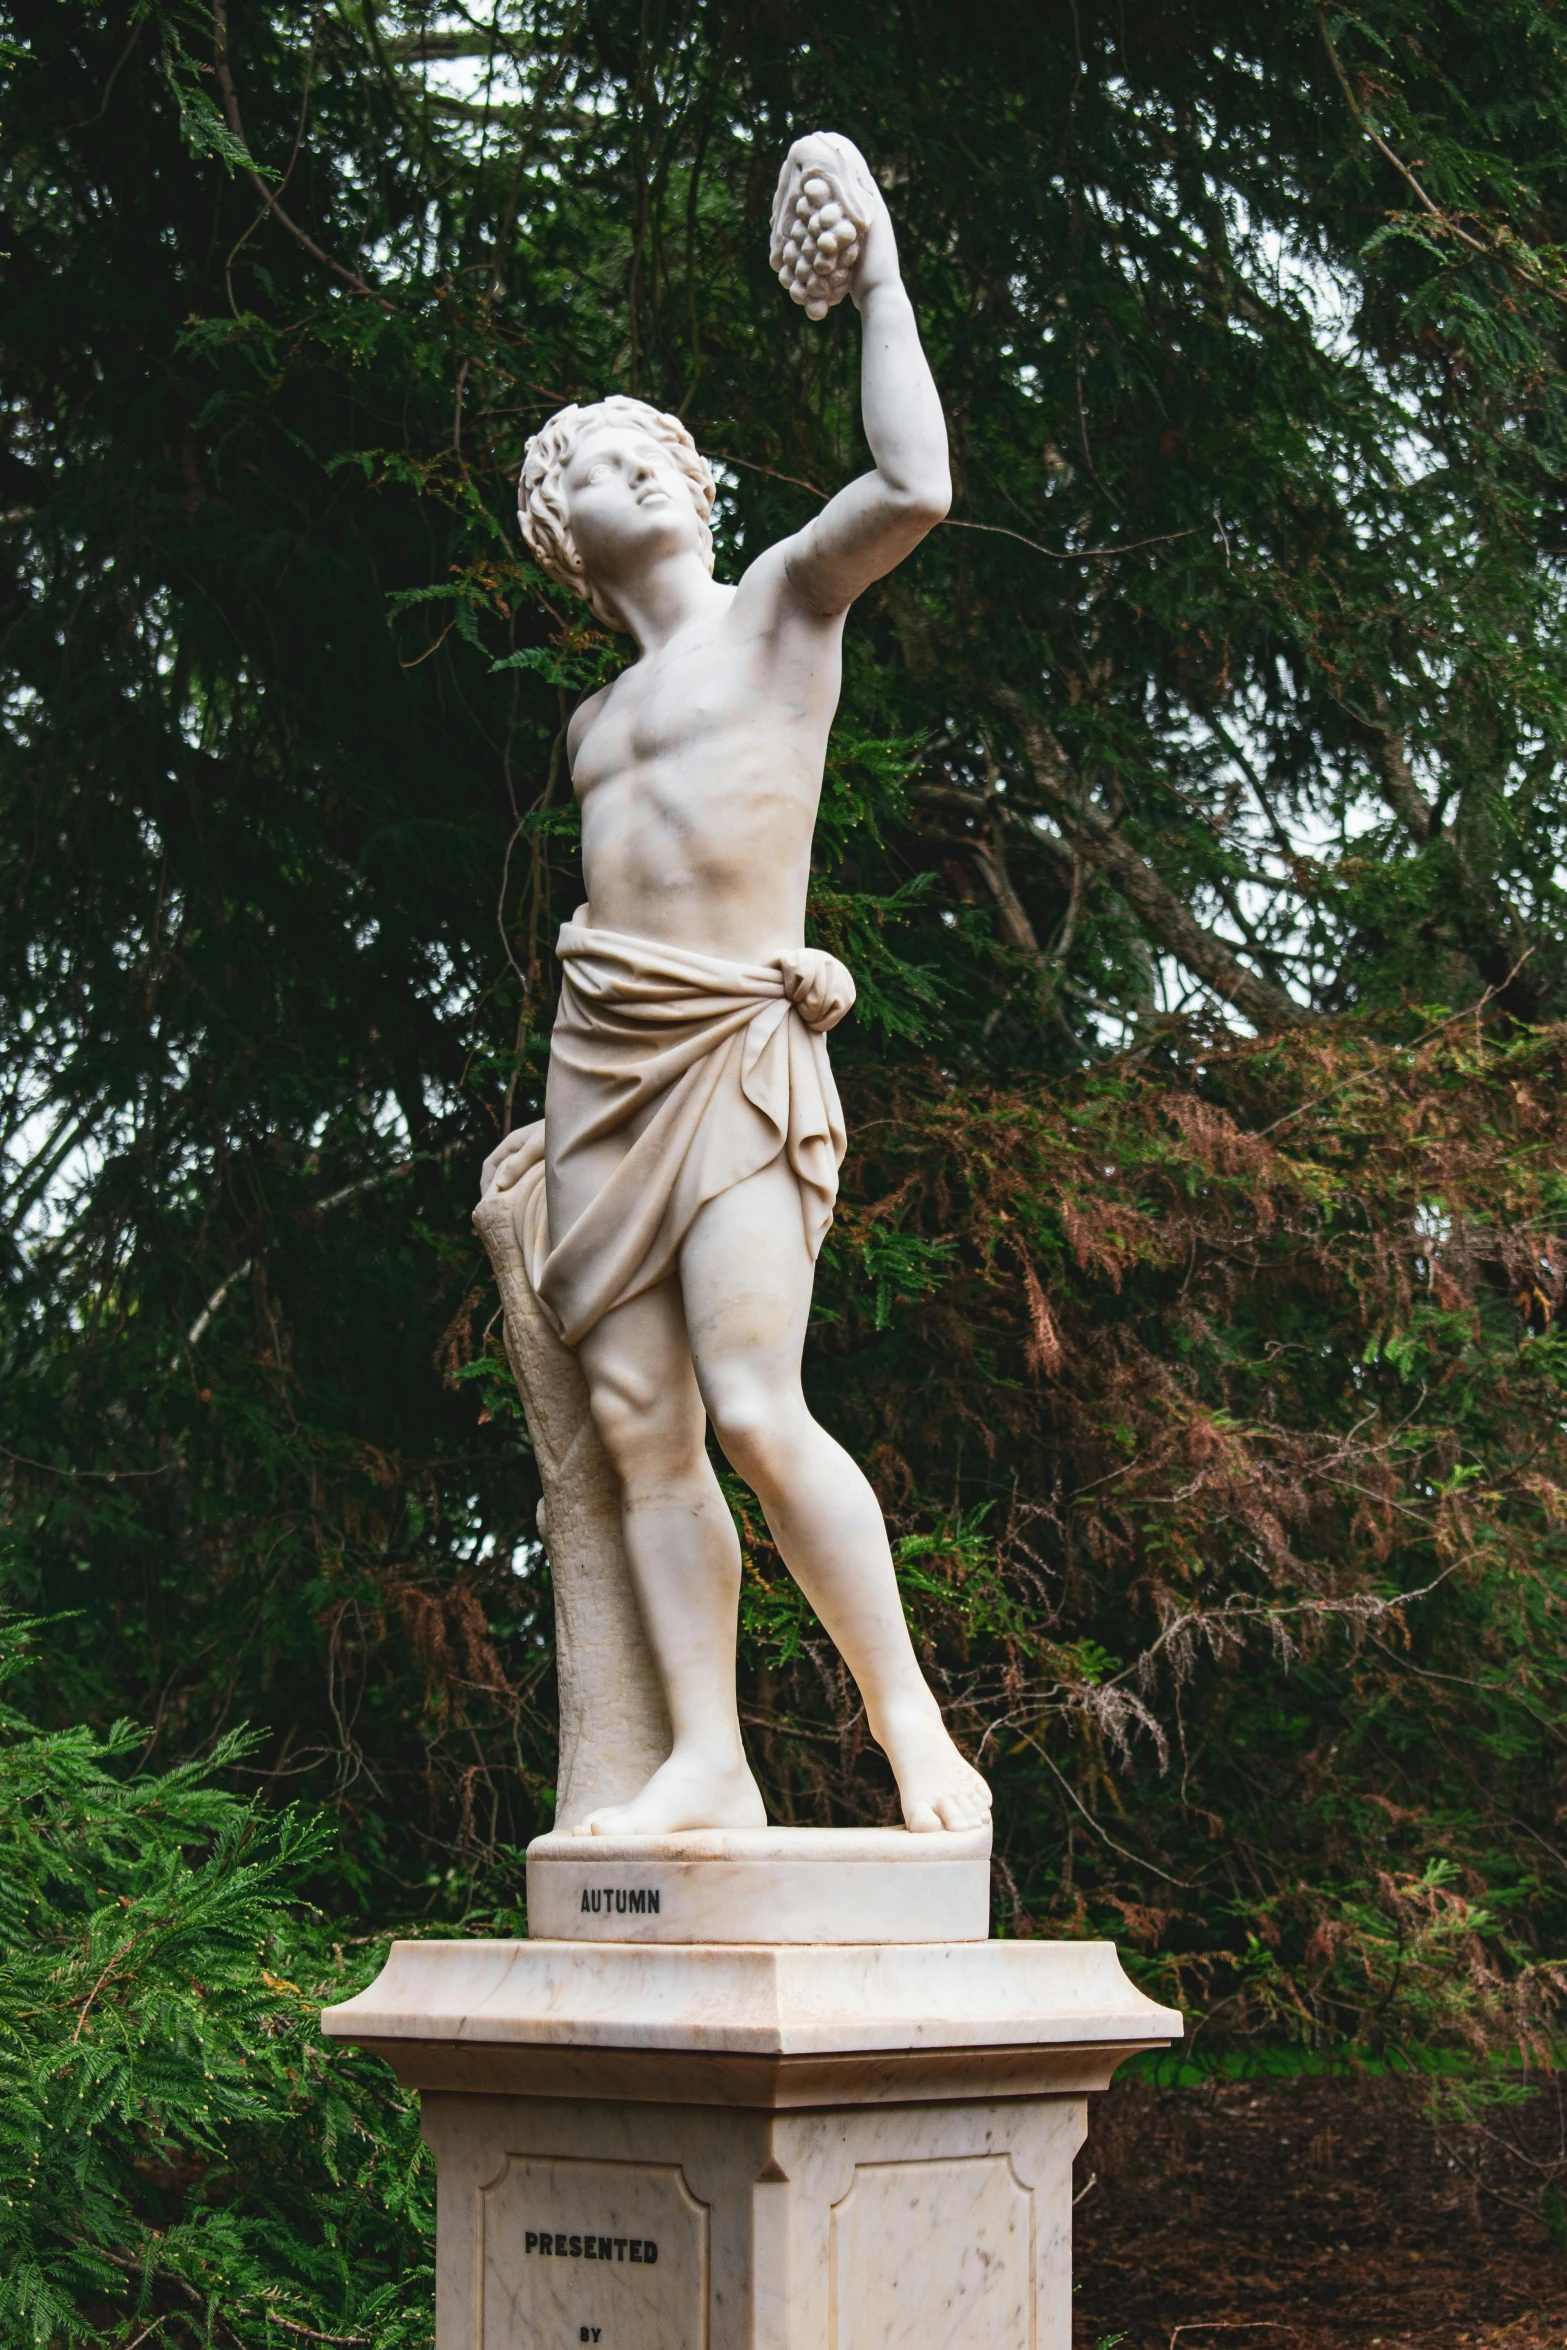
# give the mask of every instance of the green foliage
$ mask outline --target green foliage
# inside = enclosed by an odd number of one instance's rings
[[[374,2061],[333,2052],[318,2033],[319,2006],[361,1987],[385,1946],[342,1955],[296,1899],[321,1833],[222,1788],[253,1742],[231,1733],[205,1759],[146,1774],[134,1766],[145,1735],[123,1722],[98,1737],[83,1729],[43,1732],[10,1704],[0,1706],[0,2331],[7,2341],[43,2345],[115,2340],[264,2345],[308,2336],[412,2349],[427,2340],[433,2189],[412,2106]],[[43,1626],[0,1621],[0,1682],[15,1683]]]

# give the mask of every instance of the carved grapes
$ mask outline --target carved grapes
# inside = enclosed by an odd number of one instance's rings
[[[819,320],[846,296],[870,224],[872,192],[865,163],[850,142],[834,134],[820,133],[795,143],[782,166],[772,216],[770,263],[787,292],[812,320]]]

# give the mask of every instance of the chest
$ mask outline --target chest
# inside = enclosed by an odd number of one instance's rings
[[[736,734],[764,733],[773,738],[792,721],[808,723],[822,702],[829,725],[837,680],[813,674],[822,665],[796,656],[770,636],[751,637],[731,627],[683,642],[654,657],[645,657],[623,674],[576,749],[572,774],[579,797],[598,784],[671,757],[698,753],[708,737],[732,745]]]

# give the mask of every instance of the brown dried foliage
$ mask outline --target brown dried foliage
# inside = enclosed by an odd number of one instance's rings
[[[1165,1988],[1225,2029],[1550,2042],[1556,2029],[1550,1942],[1565,1921],[1554,1850],[1564,1777],[1562,1306],[1567,1153],[1560,1115],[1567,1033],[1545,1030],[1505,1042],[1453,1027],[1411,1050],[1346,1026],[1254,1042],[1172,1035],[1158,1052],[1030,1093],[973,1090],[939,1073],[851,1076],[850,1187],[825,1265],[814,1380],[850,1446],[878,1463],[923,1647],[999,1797],[1001,1888],[1012,1931],[1138,1930]],[[857,1702],[823,1658],[758,1525],[749,1522],[748,1627],[773,1798],[785,1816],[892,1816],[875,1749],[846,1735]]]

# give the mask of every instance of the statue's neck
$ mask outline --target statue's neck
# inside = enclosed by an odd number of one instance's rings
[[[659,654],[676,635],[695,622],[721,611],[734,592],[713,580],[698,556],[683,551],[646,567],[628,579],[605,584],[603,590],[644,657]]]

